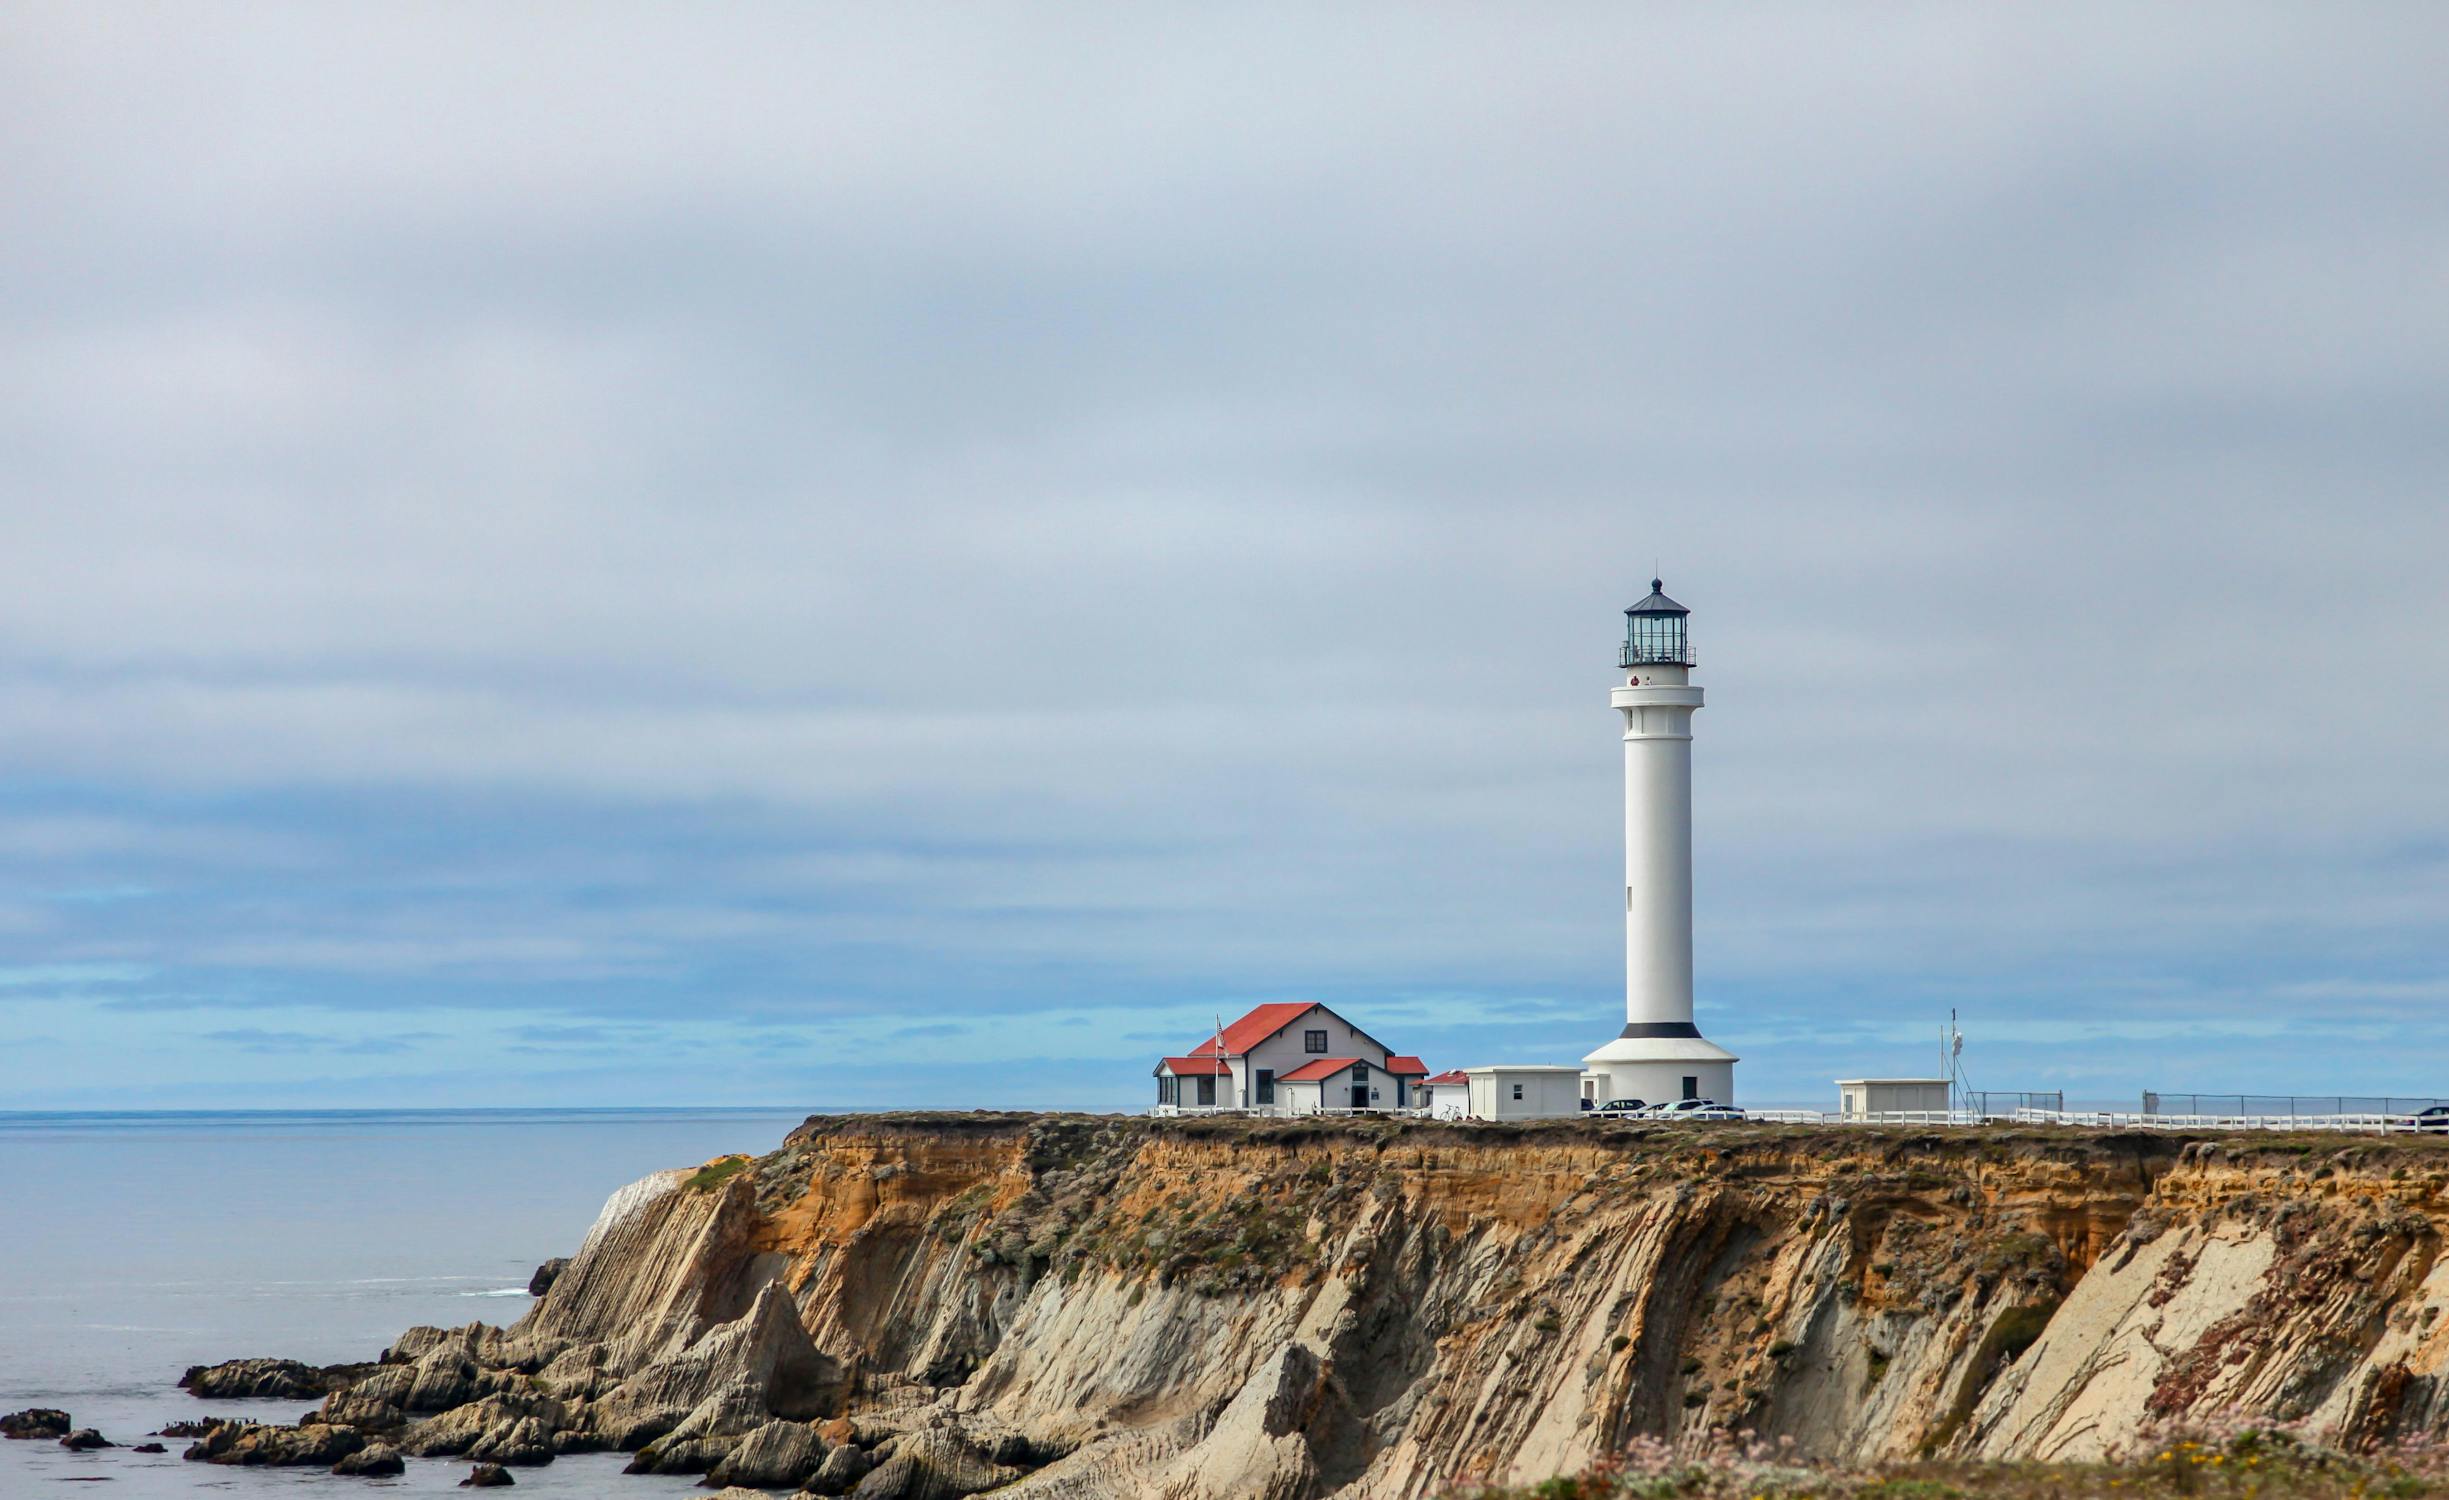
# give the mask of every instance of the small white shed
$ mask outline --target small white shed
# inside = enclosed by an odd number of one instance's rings
[[[1468,1068],[1469,1113],[1473,1118],[1496,1121],[1578,1116],[1581,1112],[1580,1067],[1520,1065]]]
[[[1943,1114],[1951,1109],[1951,1084],[1946,1078],[1888,1078],[1874,1079],[1836,1080],[1840,1093],[1840,1114],[1849,1117],[1913,1112]]]
[[[1416,1087],[1415,1096],[1419,1106],[1433,1118],[1448,1119],[1462,1119],[1469,1114],[1469,1075],[1461,1070],[1450,1070],[1426,1079]]]

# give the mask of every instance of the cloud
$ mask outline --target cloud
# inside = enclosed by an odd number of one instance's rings
[[[315,1053],[348,1056],[387,1056],[411,1054],[424,1044],[442,1039],[443,1033],[431,1031],[400,1032],[376,1036],[347,1036],[250,1027],[222,1029],[200,1033],[203,1040],[253,1053],[270,1055]]]
[[[2448,21],[2422,12],[2238,12],[2213,34],[2119,6],[1862,16],[1851,9],[1055,13],[990,5],[961,19],[840,11],[253,14],[239,36],[181,17],[34,4],[0,62],[9,311],[0,316],[0,966],[113,990],[106,1014],[227,1008],[384,1037],[431,1025],[586,1062],[503,1085],[638,1092],[679,1044],[784,1037],[794,1060],[702,1088],[826,1087],[813,1055],[917,1092],[978,1034],[1058,1041],[1084,1100],[1137,1100],[1129,1058],[1261,998],[1325,997],[1409,1047],[1579,1055],[1618,1004],[1618,767],[1605,689],[1619,609],[1658,567],[1699,614],[1698,946],[1712,1028],[1755,1032],[1746,1075],[1819,1092],[1836,1047],[1899,1050],[1936,1008],[2113,1028],[2138,1004],[2202,1026],[2204,1068],[2345,1076],[2408,1062],[2309,1038],[2281,1059],[2208,1042],[2335,1002],[2363,1024],[2418,1009],[2436,982],[2449,884],[2443,395],[2449,391],[2449,179],[2427,140]],[[2033,1068],[2077,1062],[2123,1088],[2176,1062],[2034,1038]]]

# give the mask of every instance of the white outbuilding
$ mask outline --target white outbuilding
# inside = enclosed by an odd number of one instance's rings
[[[1462,1119],[1470,1113],[1469,1074],[1462,1070],[1450,1070],[1425,1079],[1419,1086],[1420,1105],[1433,1119]]]
[[[1840,1114],[1845,1117],[1861,1117],[1905,1113],[1947,1114],[1951,1107],[1951,1083],[1947,1078],[1886,1078],[1872,1079],[1835,1080],[1840,1090]]]
[[[1533,1065],[1489,1066],[1468,1068],[1469,1114],[1475,1119],[1501,1121],[1578,1116],[1582,1109],[1580,1083],[1582,1070],[1578,1067]]]

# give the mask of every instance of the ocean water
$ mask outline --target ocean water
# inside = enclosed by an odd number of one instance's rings
[[[201,1402],[175,1387],[187,1366],[262,1354],[322,1363],[370,1359],[409,1325],[511,1324],[530,1306],[524,1287],[538,1262],[574,1251],[605,1198],[628,1181],[727,1152],[771,1150],[808,1110],[609,1110],[118,1114],[0,1114],[0,1412],[54,1406],[123,1447],[75,1454],[46,1441],[0,1441],[0,1497],[89,1494],[114,1498],[355,1491],[456,1492],[466,1460],[413,1460],[398,1480],[338,1479],[321,1470],[236,1469],[182,1461],[185,1440],[164,1438],[164,1456],[126,1452],[165,1422],[209,1414],[292,1421],[313,1402]],[[517,1472],[513,1495],[571,1497],[695,1493],[695,1481],[620,1476],[624,1455],[584,1455]]]

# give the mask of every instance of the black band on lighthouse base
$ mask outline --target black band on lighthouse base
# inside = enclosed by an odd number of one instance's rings
[[[1701,1034],[1693,1022],[1641,1022],[1627,1024],[1620,1034],[1620,1038],[1700,1038]]]

